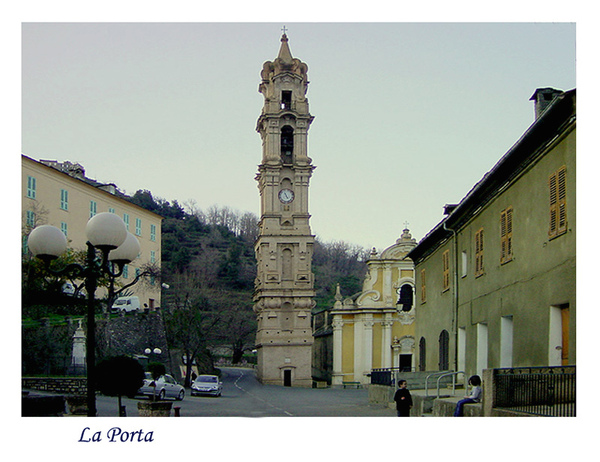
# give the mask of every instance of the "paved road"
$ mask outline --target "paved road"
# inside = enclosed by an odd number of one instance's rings
[[[222,368],[223,392],[221,397],[190,396],[189,391],[183,401],[175,401],[173,406],[180,406],[180,417],[262,417],[293,416],[316,417],[324,416],[355,417],[367,416],[374,417],[395,417],[395,410],[371,406],[368,403],[367,391],[363,389],[341,389],[333,388],[321,389],[295,388],[261,384],[256,380],[253,369],[229,368]],[[97,402],[98,416],[117,416],[117,398],[99,396]],[[137,400],[124,398],[122,404],[126,406],[127,416],[137,416]]]

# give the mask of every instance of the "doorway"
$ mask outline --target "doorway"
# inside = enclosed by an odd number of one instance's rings
[[[550,316],[549,339],[549,353],[548,358],[549,366],[569,365],[569,335],[570,313],[569,304],[551,306]]]
[[[402,372],[410,372],[412,369],[412,354],[400,354],[399,357],[399,371]]]
[[[291,387],[292,385],[292,371],[288,369],[287,370],[283,370],[283,385],[287,387]]]

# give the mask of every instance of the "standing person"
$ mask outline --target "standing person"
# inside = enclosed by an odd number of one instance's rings
[[[413,405],[411,394],[407,388],[407,380],[399,380],[398,384],[399,388],[396,392],[394,397],[394,401],[396,402],[397,413],[398,417],[406,417],[410,416],[410,410]]]
[[[471,377],[470,376],[468,384],[472,386],[471,394],[458,402],[454,413],[454,417],[459,417],[463,416],[463,408],[464,404],[469,403],[476,403],[480,402],[482,394],[481,381],[480,377],[477,375],[475,375]]]

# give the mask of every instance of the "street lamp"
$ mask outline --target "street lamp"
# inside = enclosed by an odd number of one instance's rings
[[[156,381],[157,381],[159,377],[158,376],[159,374],[154,370],[150,368],[150,363],[148,363],[148,368],[150,371],[152,375],[152,380],[151,385],[153,388],[153,401],[157,400],[156,399]],[[161,355],[162,354],[162,350],[160,348],[156,347],[152,349],[148,347],[144,351],[145,354],[149,356],[149,355],[153,354],[157,356]]]
[[[158,355],[162,354],[162,351],[159,347],[153,349],[153,350],[149,348],[146,348],[144,352],[146,355],[150,355],[152,353],[156,355]]]
[[[53,274],[59,276],[68,275],[74,279],[83,279],[87,295],[87,326],[86,349],[87,383],[87,397],[88,417],[96,416],[95,383],[95,294],[99,278],[105,275],[114,278],[121,276],[124,266],[135,259],[140,251],[140,244],[136,237],[129,233],[123,220],[114,213],[104,212],[96,215],[89,220],[86,226],[87,248],[86,265],[70,264],[59,270],[50,269],[50,263],[67,250],[67,241],[63,232],[54,226],[44,225],[36,227],[29,235],[27,244],[33,255],[43,260],[47,269]]]

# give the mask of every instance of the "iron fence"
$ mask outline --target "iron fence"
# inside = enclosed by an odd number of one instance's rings
[[[392,386],[394,383],[394,376],[393,372],[398,370],[398,368],[386,368],[384,369],[373,369],[370,374],[371,378],[371,384],[383,385],[388,386]]]
[[[412,372],[411,367],[394,367],[390,368],[383,368],[373,369],[369,375],[371,379],[371,384],[375,384],[389,386],[394,386],[399,372]]]
[[[576,416],[576,366],[562,366],[558,367],[534,367],[494,369],[494,407],[543,416],[572,417]]]

